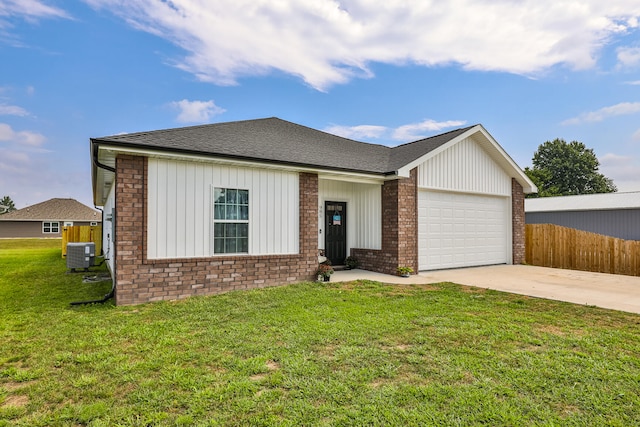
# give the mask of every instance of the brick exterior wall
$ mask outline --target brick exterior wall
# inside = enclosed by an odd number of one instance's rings
[[[359,268],[366,270],[378,272],[387,274],[395,274],[395,270],[391,273],[390,272],[393,265],[398,266],[390,254],[383,254],[382,250],[355,248],[350,248],[350,255],[358,259],[359,263]]]
[[[401,265],[411,266],[416,273],[418,269],[417,190],[416,169],[413,169],[410,178],[386,182],[382,188],[382,208],[383,212],[382,249],[378,250],[353,248],[350,254],[359,259],[361,268],[388,274],[396,274],[396,266]],[[521,264],[525,262],[525,225],[524,194],[522,186],[512,177],[512,248],[513,264]]]
[[[523,187],[512,177],[512,250],[513,264],[521,264],[525,262],[525,220],[524,197]]]
[[[195,295],[212,295],[234,290],[258,288],[315,279],[318,248],[317,242],[318,218],[317,212],[318,194],[318,178],[316,174],[300,173],[299,180],[300,215],[299,220],[300,230],[299,255],[233,256],[160,260],[149,260],[146,256],[147,214],[146,210],[147,188],[147,161],[145,157],[125,155],[119,155],[116,162],[115,282],[115,300],[117,305],[128,305],[154,301],[180,299]]]
[[[351,249],[351,255],[359,259],[361,268],[387,274],[396,274],[397,266],[409,266],[413,268],[414,272],[418,272],[418,234],[417,201],[418,197],[417,188],[417,169],[413,168],[409,178],[401,178],[386,182],[382,187],[382,250],[361,249],[355,248]]]

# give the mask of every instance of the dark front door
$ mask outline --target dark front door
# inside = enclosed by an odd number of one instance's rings
[[[346,251],[347,247],[346,216],[346,202],[333,202],[327,201],[325,204],[325,256],[331,261],[332,265],[343,265],[344,261],[347,256]]]

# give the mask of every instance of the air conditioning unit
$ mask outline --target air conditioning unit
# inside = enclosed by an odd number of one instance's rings
[[[73,271],[79,268],[87,269],[94,265],[95,251],[95,243],[91,242],[76,242],[76,243],[67,243],[67,252],[66,257],[67,267]]]

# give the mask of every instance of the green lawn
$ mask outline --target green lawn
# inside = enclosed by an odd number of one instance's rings
[[[82,284],[82,274],[67,274],[58,241],[0,240],[0,426],[64,426],[283,425],[287,426],[396,425],[564,425],[623,426],[640,425],[640,316],[636,315],[441,283],[428,286],[387,285],[373,282],[331,283],[306,283],[254,291],[234,292],[219,296],[125,307],[106,305],[71,306],[69,302],[100,298],[109,291],[110,283]]]

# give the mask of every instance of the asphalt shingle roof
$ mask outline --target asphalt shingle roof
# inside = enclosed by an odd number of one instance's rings
[[[449,132],[392,148],[386,146],[361,142],[341,137],[273,117],[264,119],[230,122],[110,136],[91,139],[95,143],[112,143],[117,145],[236,158],[338,170],[381,174],[390,174],[407,164],[465,132],[469,127]]]
[[[101,221],[101,216],[99,212],[73,199],[58,198],[54,198],[49,200],[17,210],[0,215],[0,221],[41,221],[46,220],[79,221]]]

